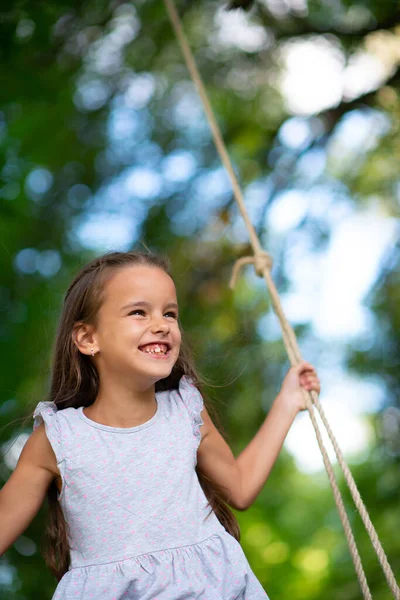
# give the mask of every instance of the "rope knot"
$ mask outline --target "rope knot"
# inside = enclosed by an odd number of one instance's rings
[[[237,260],[234,265],[231,279],[229,284],[231,289],[233,289],[235,285],[237,278],[239,272],[242,267],[247,264],[253,264],[256,272],[259,277],[263,277],[265,270],[271,270],[273,263],[272,257],[265,251],[259,251],[253,256],[243,257]]]
[[[261,251],[260,253],[255,254],[254,259],[254,264],[255,270],[258,276],[263,277],[265,269],[271,270],[273,263],[272,257],[265,251]]]

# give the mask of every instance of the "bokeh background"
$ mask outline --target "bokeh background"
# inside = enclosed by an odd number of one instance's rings
[[[227,440],[236,455],[247,445],[263,421],[289,366],[263,281],[247,266],[233,292],[227,287],[235,259],[249,253],[248,236],[233,200],[230,183],[216,152],[200,102],[185,66],[162,1],[49,0],[40,1],[4,0],[0,9],[0,486],[9,478],[33,425],[20,422],[47,393],[52,344],[63,293],[77,269],[94,256],[112,249],[150,248],[170,256],[178,291],[183,325],[196,354],[197,366],[210,382],[207,392],[218,412]],[[400,572],[399,454],[400,450],[399,369],[400,296],[399,249],[400,184],[399,169],[400,8],[396,0],[259,0],[237,9],[215,0],[177,2],[184,26],[239,177],[250,214],[264,247],[274,258],[273,273],[287,316],[295,328],[304,358],[315,364],[323,384],[321,399],[397,577]],[[242,545],[251,566],[272,599],[315,600],[322,598],[359,599],[360,591],[307,413],[298,416],[267,484],[249,511],[236,513],[242,529]],[[57,583],[46,569],[40,550],[46,514],[45,504],[32,523],[0,560],[0,597],[11,600],[50,599]],[[391,599],[382,573],[349,495],[342,486],[374,600]]]

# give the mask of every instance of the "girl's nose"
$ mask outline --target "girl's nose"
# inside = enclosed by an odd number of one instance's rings
[[[159,332],[157,331],[168,332],[169,330],[169,323],[164,321],[165,320],[160,320],[156,319],[152,324],[151,328],[153,332]]]

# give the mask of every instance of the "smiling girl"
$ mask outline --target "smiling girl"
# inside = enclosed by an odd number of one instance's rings
[[[211,420],[199,389],[199,379],[182,335],[175,286],[166,260],[157,254],[137,252],[115,252],[96,258],[77,274],[66,294],[56,340],[49,400],[40,402],[34,412],[34,429],[22,452],[15,470],[0,492],[0,556],[23,533],[39,510],[47,492],[50,510],[48,529],[49,548],[45,555],[46,564],[59,581],[52,600],[236,600],[260,600],[268,598],[249,564],[239,542],[239,528],[230,507],[244,511],[254,502],[266,481],[296,414],[305,407],[304,390],[320,390],[317,374],[308,362],[290,369],[268,415],[258,432],[237,459]]]

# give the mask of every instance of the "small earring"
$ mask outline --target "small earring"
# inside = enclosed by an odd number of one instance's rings
[[[91,353],[93,357],[95,355],[94,348],[91,348]]]

